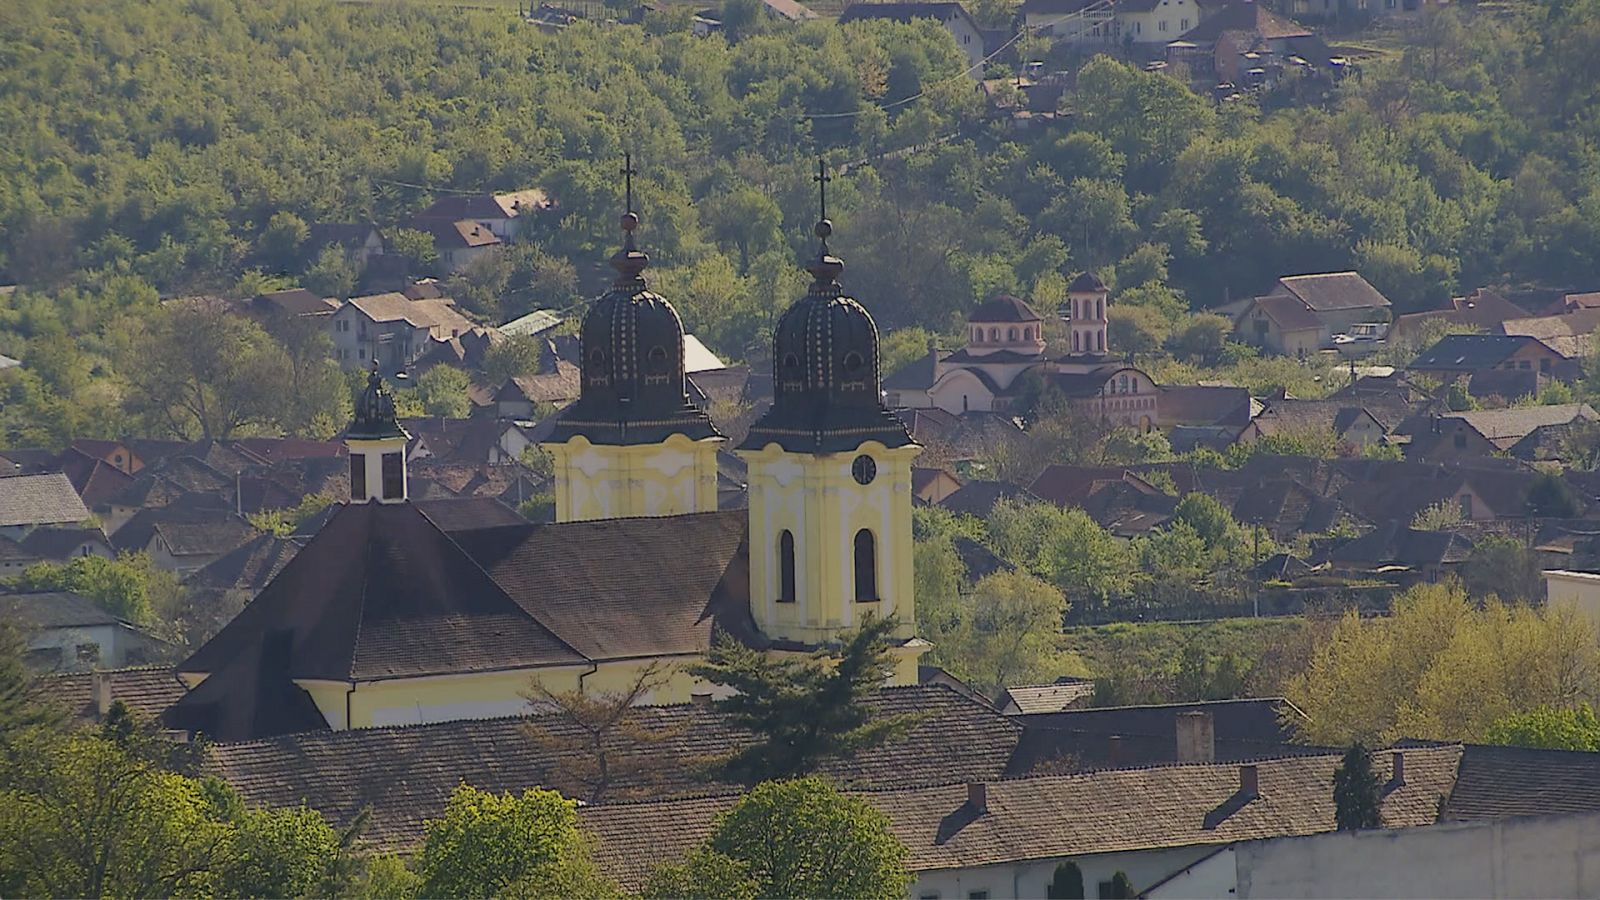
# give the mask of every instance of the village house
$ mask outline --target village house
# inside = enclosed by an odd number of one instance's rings
[[[64,474],[57,472],[40,474],[0,477],[0,536],[20,541],[33,529],[42,526],[76,525],[89,520],[90,514],[68,478]]]
[[[1114,8],[1118,32],[1122,38],[1134,44],[1165,45],[1199,26],[1205,16],[1199,0],[1118,0]]]
[[[958,48],[966,58],[971,76],[976,80],[982,80],[982,64],[986,54],[983,30],[960,2],[871,2],[855,3],[846,7],[837,22],[842,25],[857,21],[880,20],[908,23],[921,19],[932,19],[950,32]]]
[[[537,217],[553,209],[553,204],[544,191],[536,188],[513,192],[452,194],[441,197],[412,217],[412,227],[431,231],[442,223],[453,227],[462,222],[476,224],[499,242],[512,243],[535,222]]]
[[[1507,318],[1488,330],[1492,333],[1533,337],[1572,363],[1578,363],[1593,351],[1593,334],[1600,326],[1600,308],[1587,308],[1550,316]]]
[[[1429,323],[1438,323],[1457,328],[1471,329],[1488,333],[1508,333],[1501,330],[1502,322],[1528,318],[1525,310],[1495,292],[1481,288],[1466,296],[1452,298],[1448,307],[1403,315],[1396,318],[1388,334],[1388,340],[1412,340],[1422,335]]]
[[[341,306],[329,319],[330,335],[333,341],[335,359],[343,369],[365,369],[375,360],[389,372],[404,369],[442,343],[469,333],[477,327],[457,310],[452,299],[411,300],[399,292],[352,298]]]
[[[149,663],[166,656],[173,647],[133,624],[110,613],[89,599],[71,592],[0,593],[0,620],[19,627],[26,642],[25,661],[35,671],[71,671]]]
[[[1210,62],[1210,73],[1216,80],[1237,83],[1253,83],[1249,70],[1283,65],[1295,57],[1318,69],[1327,69],[1330,57],[1326,44],[1309,29],[1273,12],[1254,0],[1235,0],[1214,10],[1193,28],[1184,30],[1178,40],[1192,47],[1196,54]]]
[[[1564,358],[1538,339],[1524,335],[1453,334],[1445,336],[1417,356],[1406,368],[1410,371],[1425,374],[1448,381],[1498,371],[1559,375],[1567,369]]]
[[[302,248],[303,254],[308,261],[315,260],[319,254],[329,246],[334,246],[343,251],[346,257],[359,268],[365,268],[374,258],[384,255],[385,243],[380,229],[373,223],[318,223],[308,224],[308,237]]]
[[[418,220],[416,224],[432,237],[434,250],[443,269],[451,273],[461,272],[481,256],[500,251],[503,240],[486,225],[472,220],[464,219],[455,221],[437,220]]]
[[[1235,318],[1235,333],[1242,341],[1278,354],[1303,357],[1318,350],[1334,347],[1334,335],[1347,333],[1353,325],[1372,323],[1387,324],[1391,303],[1355,271],[1280,278],[1274,288],[1265,295],[1252,299]]]
[[[1114,0],[1024,0],[1022,11],[1025,27],[1031,32],[1049,37],[1054,42],[1073,46],[1114,45],[1118,39]]]
[[[1267,401],[1263,410],[1238,433],[1236,443],[1247,444],[1272,435],[1297,436],[1303,437],[1312,432],[1332,433],[1337,444],[1346,451],[1358,451],[1385,441],[1387,434],[1384,424],[1362,406],[1335,400],[1299,400],[1286,398]]]

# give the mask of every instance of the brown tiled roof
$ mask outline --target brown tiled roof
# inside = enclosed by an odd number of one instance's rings
[[[1038,322],[1043,318],[1027,303],[1010,295],[1001,294],[976,307],[967,317],[968,322],[988,323],[992,322],[1005,323]]]
[[[1237,0],[1209,15],[1195,28],[1181,35],[1180,40],[1203,44],[1214,43],[1223,32],[1239,31],[1263,38],[1272,39],[1310,35],[1310,31],[1297,23],[1273,13],[1262,4],[1249,0]],[[1316,276],[1299,276],[1303,278]]]
[[[1016,685],[1007,689],[1000,705],[1004,709],[1006,698],[1017,705],[1020,714],[1029,714],[1059,712],[1088,702],[1095,692],[1094,681],[1087,679],[1070,679],[1047,684]]]
[[[403,320],[415,327],[435,329],[445,332],[465,333],[474,328],[473,324],[458,312],[452,302],[441,299],[412,300],[401,293],[392,292],[381,294],[350,298],[349,304],[375,322],[383,322]]]
[[[1600,325],[1600,309],[1587,308],[1560,315],[1508,319],[1499,323],[1499,333],[1510,335],[1526,335],[1537,339],[1567,359],[1576,359],[1587,355],[1593,346],[1593,334]]]
[[[555,360],[555,371],[551,372],[512,378],[501,390],[502,395],[513,385],[525,399],[536,402],[559,404],[568,402],[577,398],[580,387],[580,371],[578,366],[563,360]]]
[[[46,527],[34,528],[21,543],[22,548],[39,557],[54,560],[65,560],[76,552],[78,548],[85,544],[99,543],[109,550],[111,545],[100,528],[64,527]]]
[[[173,556],[203,556],[226,553],[243,545],[259,533],[248,523],[236,516],[224,516],[210,521],[198,522],[170,521],[157,523],[154,527],[154,536],[159,538]]]
[[[421,229],[432,234],[438,247],[443,250],[484,247],[498,245],[503,242],[488,228],[471,219],[453,221],[425,220],[417,220]]]
[[[87,598],[69,591],[47,591],[22,593],[0,593],[0,620],[20,626],[23,630],[83,627],[124,624],[128,623]]]
[[[553,716],[443,722],[436,724],[289,735],[268,740],[216,745],[211,750],[211,766],[250,802],[279,807],[306,803],[343,827],[365,806],[372,809],[364,840],[382,848],[408,848],[420,841],[423,820],[439,816],[452,789],[464,782],[489,791],[518,791],[542,785],[578,797],[585,789],[571,774],[569,752],[558,742],[530,740],[523,728],[530,721],[553,736],[572,736],[573,728]],[[925,783],[999,778],[1021,729],[986,705],[941,685],[885,688],[868,701],[884,715],[914,714],[920,718],[903,737],[857,756],[828,763],[821,772],[848,787],[897,787]],[[613,797],[644,790],[657,797],[736,792],[735,786],[706,781],[703,772],[707,759],[747,744],[751,736],[727,725],[716,706],[685,705],[637,707],[628,713],[640,730],[670,734],[664,741],[620,742],[612,749],[640,753],[654,761],[649,780],[640,781],[638,766],[621,778]]]
[[[1008,482],[998,481],[972,480],[936,504],[954,512],[986,518],[1001,499],[1038,500],[1036,496],[1026,488]]]
[[[1241,791],[1239,764],[1180,765],[1008,780],[986,784],[984,809],[972,806],[966,784],[856,793],[888,817],[893,831],[909,850],[908,869],[921,872],[1116,852],[1226,844],[1238,841],[1321,833],[1335,830],[1332,776],[1341,756],[1322,754],[1256,761],[1258,789],[1254,796]],[[651,803],[603,805],[580,809],[580,821],[595,838],[597,863],[627,887],[637,887],[655,865],[680,856],[708,836],[715,815],[732,805],[734,798],[710,798]],[[1399,828],[1431,824],[1454,783],[1462,750],[1458,745],[1405,749],[1405,783],[1386,786],[1380,809],[1384,827]],[[1390,778],[1391,758],[1381,755],[1374,766],[1380,779]]]
[[[1506,449],[1536,429],[1547,426],[1568,424],[1578,419],[1591,420],[1600,418],[1600,414],[1586,403],[1557,404],[1489,410],[1479,410],[1451,413],[1443,417],[1465,421],[1502,449]]]
[[[938,362],[951,355],[950,351],[930,350],[929,352],[887,376],[883,381],[882,385],[885,390],[925,390],[934,385]]]
[[[201,586],[231,590],[246,590],[253,594],[264,588],[288,563],[299,550],[301,542],[269,534],[262,534],[218,558],[192,574],[186,582],[190,587]]]
[[[98,673],[76,673],[45,676],[35,682],[40,697],[68,710],[75,717],[87,718],[95,715],[93,686],[95,675],[110,678],[112,701],[121,701],[136,713],[154,718],[184,695],[185,689],[171,667],[138,667],[103,671]]]
[[[90,514],[67,476],[59,473],[0,477],[0,527],[78,523],[87,520]]]
[[[1162,423],[1180,423],[1196,425],[1229,425],[1241,427],[1248,423],[1252,414],[1252,399],[1247,388],[1234,386],[1173,385],[1160,387],[1159,409]]]
[[[1440,817],[1447,820],[1481,820],[1591,812],[1600,809],[1600,753],[1496,746],[1467,745],[1463,751],[1457,779]]]
[[[1319,329],[1322,325],[1314,311],[1307,304],[1295,297],[1275,295],[1255,298],[1252,305],[1264,313],[1284,331],[1288,332]]]
[[[518,605],[444,533],[411,504],[385,505],[368,503],[343,506],[252,603],[178,668],[182,672],[214,672],[260,643],[264,634],[286,630],[292,632],[288,678],[340,681],[465,672],[545,664],[582,662],[582,658]]]

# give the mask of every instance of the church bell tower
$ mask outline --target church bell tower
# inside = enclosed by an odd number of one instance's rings
[[[911,461],[919,451],[903,424],[883,405],[880,382],[879,338],[874,319],[860,303],[844,294],[838,280],[844,265],[827,246],[832,227],[826,216],[826,171],[819,166],[818,180],[823,214],[815,229],[821,245],[808,268],[814,279],[806,294],[782,315],[773,337],[774,402],[737,450],[748,466],[751,610],[762,633],[776,640],[810,647],[827,642],[871,616],[897,616],[894,683],[916,683],[916,660],[928,645],[914,637],[915,619],[912,566]]]
[[[408,481],[405,454],[410,435],[398,424],[392,397],[384,386],[377,363],[374,359],[365,389],[356,401],[354,420],[346,430],[345,439],[350,465],[350,499],[354,504],[375,501],[385,504],[405,503],[408,498]]]
[[[591,305],[581,324],[580,397],[561,414],[549,439],[541,445],[554,460],[556,522],[685,514],[717,510],[717,450],[725,440],[705,413],[688,402],[684,364],[684,329],[676,310],[665,298],[648,290],[643,274],[650,257],[636,247],[634,234],[640,219],[634,211],[631,180],[635,173],[629,156],[623,172],[626,182],[626,211],[621,220],[625,243],[610,261],[618,276],[611,288]]]

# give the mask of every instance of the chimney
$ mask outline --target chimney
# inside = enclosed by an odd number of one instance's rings
[[[1176,717],[1176,747],[1177,761],[1183,763],[1211,763],[1215,761],[1215,739],[1213,714],[1209,711],[1193,710],[1178,713]]]
[[[985,782],[968,782],[967,787],[967,804],[975,813],[982,814],[987,811],[987,786]]]
[[[1244,797],[1252,799],[1259,796],[1259,781],[1258,768],[1254,763],[1239,766],[1239,794]]]
[[[109,672],[101,671],[96,671],[91,674],[92,696],[95,710],[97,717],[103,719],[109,714],[113,701],[111,677]]]
[[[1116,767],[1123,765],[1125,756],[1122,736],[1117,734],[1107,735],[1107,766]]]
[[[1405,784],[1405,776],[1404,755],[1403,751],[1396,750],[1392,754],[1392,770],[1391,783],[1397,786]]]

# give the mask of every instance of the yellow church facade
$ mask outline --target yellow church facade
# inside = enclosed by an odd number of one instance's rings
[[[810,290],[781,317],[774,336],[774,402],[735,450],[748,467],[748,509],[718,510],[718,454],[728,441],[686,394],[682,322],[670,303],[647,289],[642,273],[649,260],[632,242],[637,216],[623,217],[626,241],[612,260],[618,281],[587,310],[580,331],[580,397],[560,413],[543,447],[553,459],[556,524],[535,527],[501,510],[438,507],[456,501],[410,501],[405,468],[406,435],[375,369],[347,435],[353,497],[244,612],[177,669],[191,690],[167,715],[169,725],[229,741],[320,728],[339,730],[521,715],[536,707],[539,692],[625,693],[653,665],[659,681],[638,703],[677,704],[722,690],[689,674],[719,634],[783,656],[815,654],[870,618],[895,617],[890,684],[915,684],[926,643],[915,637],[911,462],[920,449],[882,401],[877,328],[867,310],[839,288],[840,261],[828,251],[825,220]]]

